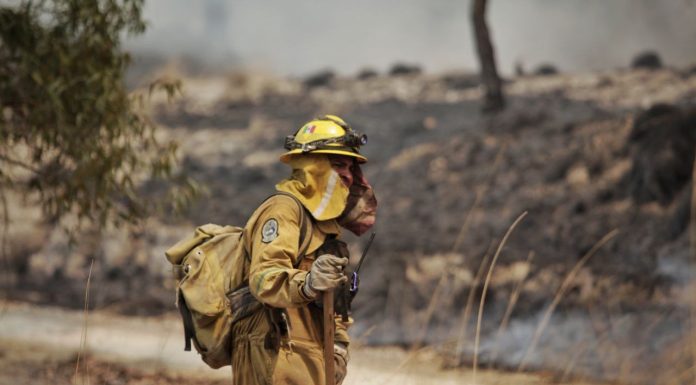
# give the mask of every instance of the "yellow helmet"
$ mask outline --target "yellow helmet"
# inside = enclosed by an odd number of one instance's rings
[[[280,156],[280,160],[286,164],[291,156],[308,153],[320,153],[344,155],[356,158],[359,163],[366,163],[368,159],[359,153],[358,148],[367,143],[367,136],[354,131],[344,120],[339,117],[332,115],[328,115],[315,119],[306,123],[293,135],[286,137],[284,147],[289,151]]]

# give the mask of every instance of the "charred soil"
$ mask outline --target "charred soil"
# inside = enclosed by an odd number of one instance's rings
[[[35,213],[21,220],[30,223],[10,236],[10,278],[3,289],[8,297],[81,308],[87,268],[92,257],[97,261],[91,307],[136,314],[173,311],[173,287],[162,251],[191,230],[194,223],[241,224],[289,171],[277,161],[283,138],[311,117],[327,113],[338,114],[370,138],[363,152],[370,160],[364,169],[375,188],[380,203],[376,240],[364,268],[361,292],[354,306],[355,334],[371,344],[432,344],[443,354],[467,360],[473,355],[472,336],[483,281],[475,277],[514,219],[525,210],[528,214],[506,243],[492,277],[484,311],[482,362],[515,368],[529,345],[536,326],[568,273],[603,236],[618,228],[619,234],[602,248],[574,275],[540,342],[540,349],[529,356],[534,366],[564,371],[572,361],[572,369],[605,378],[635,380],[624,369],[651,372],[683,334],[688,316],[688,283],[693,278],[687,239],[691,170],[696,142],[696,75],[667,68],[652,70],[619,70],[607,73],[518,77],[507,82],[508,108],[496,115],[481,114],[478,89],[451,84],[452,75],[440,76],[412,73],[392,77],[381,75],[353,79],[335,76],[320,83],[250,74],[184,79],[184,96],[172,105],[156,104],[152,111],[163,126],[162,135],[181,141],[182,169],[207,187],[209,194],[195,204],[184,218],[152,218],[141,231],[112,230],[87,236],[77,247],[69,246],[59,230],[40,224]],[[592,352],[600,348],[620,356],[615,363]],[[650,346],[631,357],[629,365],[621,354],[638,346]],[[499,328],[513,296],[517,298],[506,327]],[[352,250],[358,255],[363,241],[348,236]],[[158,194],[158,185],[145,184],[142,194]],[[579,345],[585,350],[553,358]],[[472,308],[469,318],[463,317],[466,307]]]

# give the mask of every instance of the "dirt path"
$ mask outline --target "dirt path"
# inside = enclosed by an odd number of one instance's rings
[[[206,367],[195,353],[184,352],[181,325],[176,317],[168,316],[150,318],[126,317],[103,313],[88,313],[85,347],[90,357],[82,370],[92,371],[91,377],[101,368],[101,377],[91,383],[109,383],[108,376],[119,376],[129,383],[156,383],[161,384],[178,383],[182,377],[200,383],[222,383],[230,377],[228,368],[213,370]],[[36,384],[65,383],[55,379],[62,376],[64,381],[72,376],[83,336],[85,321],[83,312],[52,308],[42,308],[16,303],[1,303],[0,311],[0,384]],[[378,348],[364,347],[353,350],[348,376],[344,384],[473,384],[472,372],[463,370],[442,371],[435,355],[423,353],[407,361],[408,353],[398,348]],[[555,383],[550,376],[538,374],[511,374],[492,371],[479,371],[476,384],[550,384]]]

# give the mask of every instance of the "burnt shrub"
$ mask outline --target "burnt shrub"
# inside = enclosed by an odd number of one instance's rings
[[[629,149],[632,160],[632,167],[627,176],[626,184],[630,195],[639,203],[657,201],[663,204],[669,204],[686,184],[690,181],[694,158],[696,142],[696,106],[684,109],[665,104],[658,104],[639,114],[636,118],[628,140]]]

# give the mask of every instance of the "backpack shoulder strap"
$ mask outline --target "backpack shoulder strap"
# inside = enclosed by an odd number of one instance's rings
[[[311,238],[313,223],[311,216],[307,215],[306,210],[300,201],[292,194],[285,192],[278,191],[267,198],[264,202],[273,197],[273,196],[282,195],[292,198],[298,206],[299,212],[299,222],[300,232],[298,254],[297,260],[293,266],[295,268],[299,267],[302,260],[303,260],[311,242]]]

